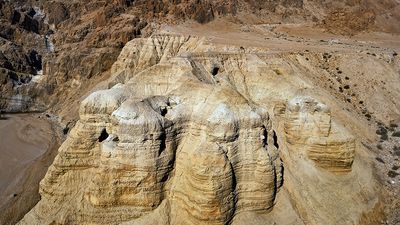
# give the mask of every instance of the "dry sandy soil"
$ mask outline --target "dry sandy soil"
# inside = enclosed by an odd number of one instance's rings
[[[234,19],[224,19],[216,20],[204,25],[192,22],[187,22],[182,25],[167,25],[162,27],[160,32],[181,34],[184,35],[192,35],[200,37],[206,37],[211,42],[215,44],[228,45],[238,45],[246,47],[261,47],[271,49],[270,53],[283,52],[295,52],[307,50],[322,51],[337,50],[343,52],[350,52],[364,50],[373,50],[377,51],[390,50],[400,50],[400,39],[398,34],[391,34],[379,32],[361,32],[354,36],[347,36],[328,33],[322,28],[318,28],[313,24],[274,24],[242,25],[235,23]]]
[[[40,198],[38,193],[39,181],[42,179],[54,157],[59,144],[58,132],[56,126],[44,114],[9,114],[2,117],[0,121],[0,200],[0,224],[14,224],[18,218],[23,215],[33,207]]]

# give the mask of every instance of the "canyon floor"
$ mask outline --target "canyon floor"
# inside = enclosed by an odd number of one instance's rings
[[[60,132],[55,129],[56,125],[44,114],[35,113],[31,114],[2,114],[0,121],[0,139],[1,145],[0,150],[2,156],[0,160],[0,197],[2,200],[0,205],[1,213],[0,223],[5,224],[16,223],[18,218],[23,215],[33,207],[40,198],[38,192],[39,182],[45,174],[54,157],[59,146],[59,137],[56,135]]]

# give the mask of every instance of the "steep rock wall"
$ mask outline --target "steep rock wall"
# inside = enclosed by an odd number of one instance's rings
[[[298,69],[293,62],[272,58],[262,49],[245,50],[234,46],[212,46],[200,39],[170,35],[159,35],[146,39],[138,39],[127,44],[113,67],[114,75],[109,79],[110,89],[94,92],[81,103],[80,119],[72,130],[41,184],[42,199],[24,218],[20,224],[165,224],[225,224],[233,222],[240,225],[244,220],[234,220],[240,215],[269,215],[274,209],[279,190],[287,192],[299,218],[306,224],[356,224],[371,211],[380,198],[377,194],[371,164],[365,162],[368,154],[355,143],[355,137],[330,116],[330,112],[326,106],[309,97],[297,97],[299,90],[312,85],[293,75]],[[263,220],[254,220],[245,223],[266,224]],[[273,224],[276,218],[271,217],[267,221]],[[286,98],[295,98],[288,102]],[[342,209],[341,205],[349,206]]]

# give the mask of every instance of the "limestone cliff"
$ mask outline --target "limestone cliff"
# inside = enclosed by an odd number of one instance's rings
[[[304,151],[304,154],[315,162],[317,166],[333,171],[351,171],[351,167],[354,159],[355,143],[355,139],[345,128],[341,127],[331,120],[330,110],[327,106],[317,102],[313,99],[301,97],[297,97],[288,103],[288,108],[285,115],[285,133],[290,151]]]
[[[369,221],[379,216],[371,216],[370,212],[380,200],[372,173],[372,165],[366,162],[368,155],[356,142],[356,138],[338,121],[332,119],[328,107],[312,98],[299,96],[299,90],[311,85],[306,81],[300,82],[291,75],[296,69],[295,63],[288,61],[284,63],[265,54],[265,49],[257,48],[245,50],[239,47],[211,45],[202,39],[172,35],[156,35],[146,39],[135,39],[126,45],[112,69],[113,75],[108,81],[110,88],[92,93],[81,103],[79,120],[60,149],[59,153],[39,187],[42,199],[18,224],[272,224],[277,222],[289,224],[274,216],[274,204],[285,201],[283,197],[279,198],[278,192],[289,193],[289,198],[298,220],[306,224],[359,224],[362,219]],[[242,219],[248,214],[252,220]],[[322,190],[314,193],[313,189]]]

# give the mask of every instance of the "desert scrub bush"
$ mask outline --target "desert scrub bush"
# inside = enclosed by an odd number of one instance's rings
[[[384,164],[385,163],[384,160],[379,157],[376,157],[376,159],[379,163],[380,162]]]
[[[388,172],[388,175],[390,178],[394,178],[398,175],[400,174],[396,172],[391,170],[391,171]]]
[[[388,140],[388,132],[386,128],[382,126],[381,126],[376,130],[376,134],[380,135],[381,140],[385,141]]]
[[[391,134],[393,135],[391,136],[396,137],[400,137],[400,131],[397,131]]]

